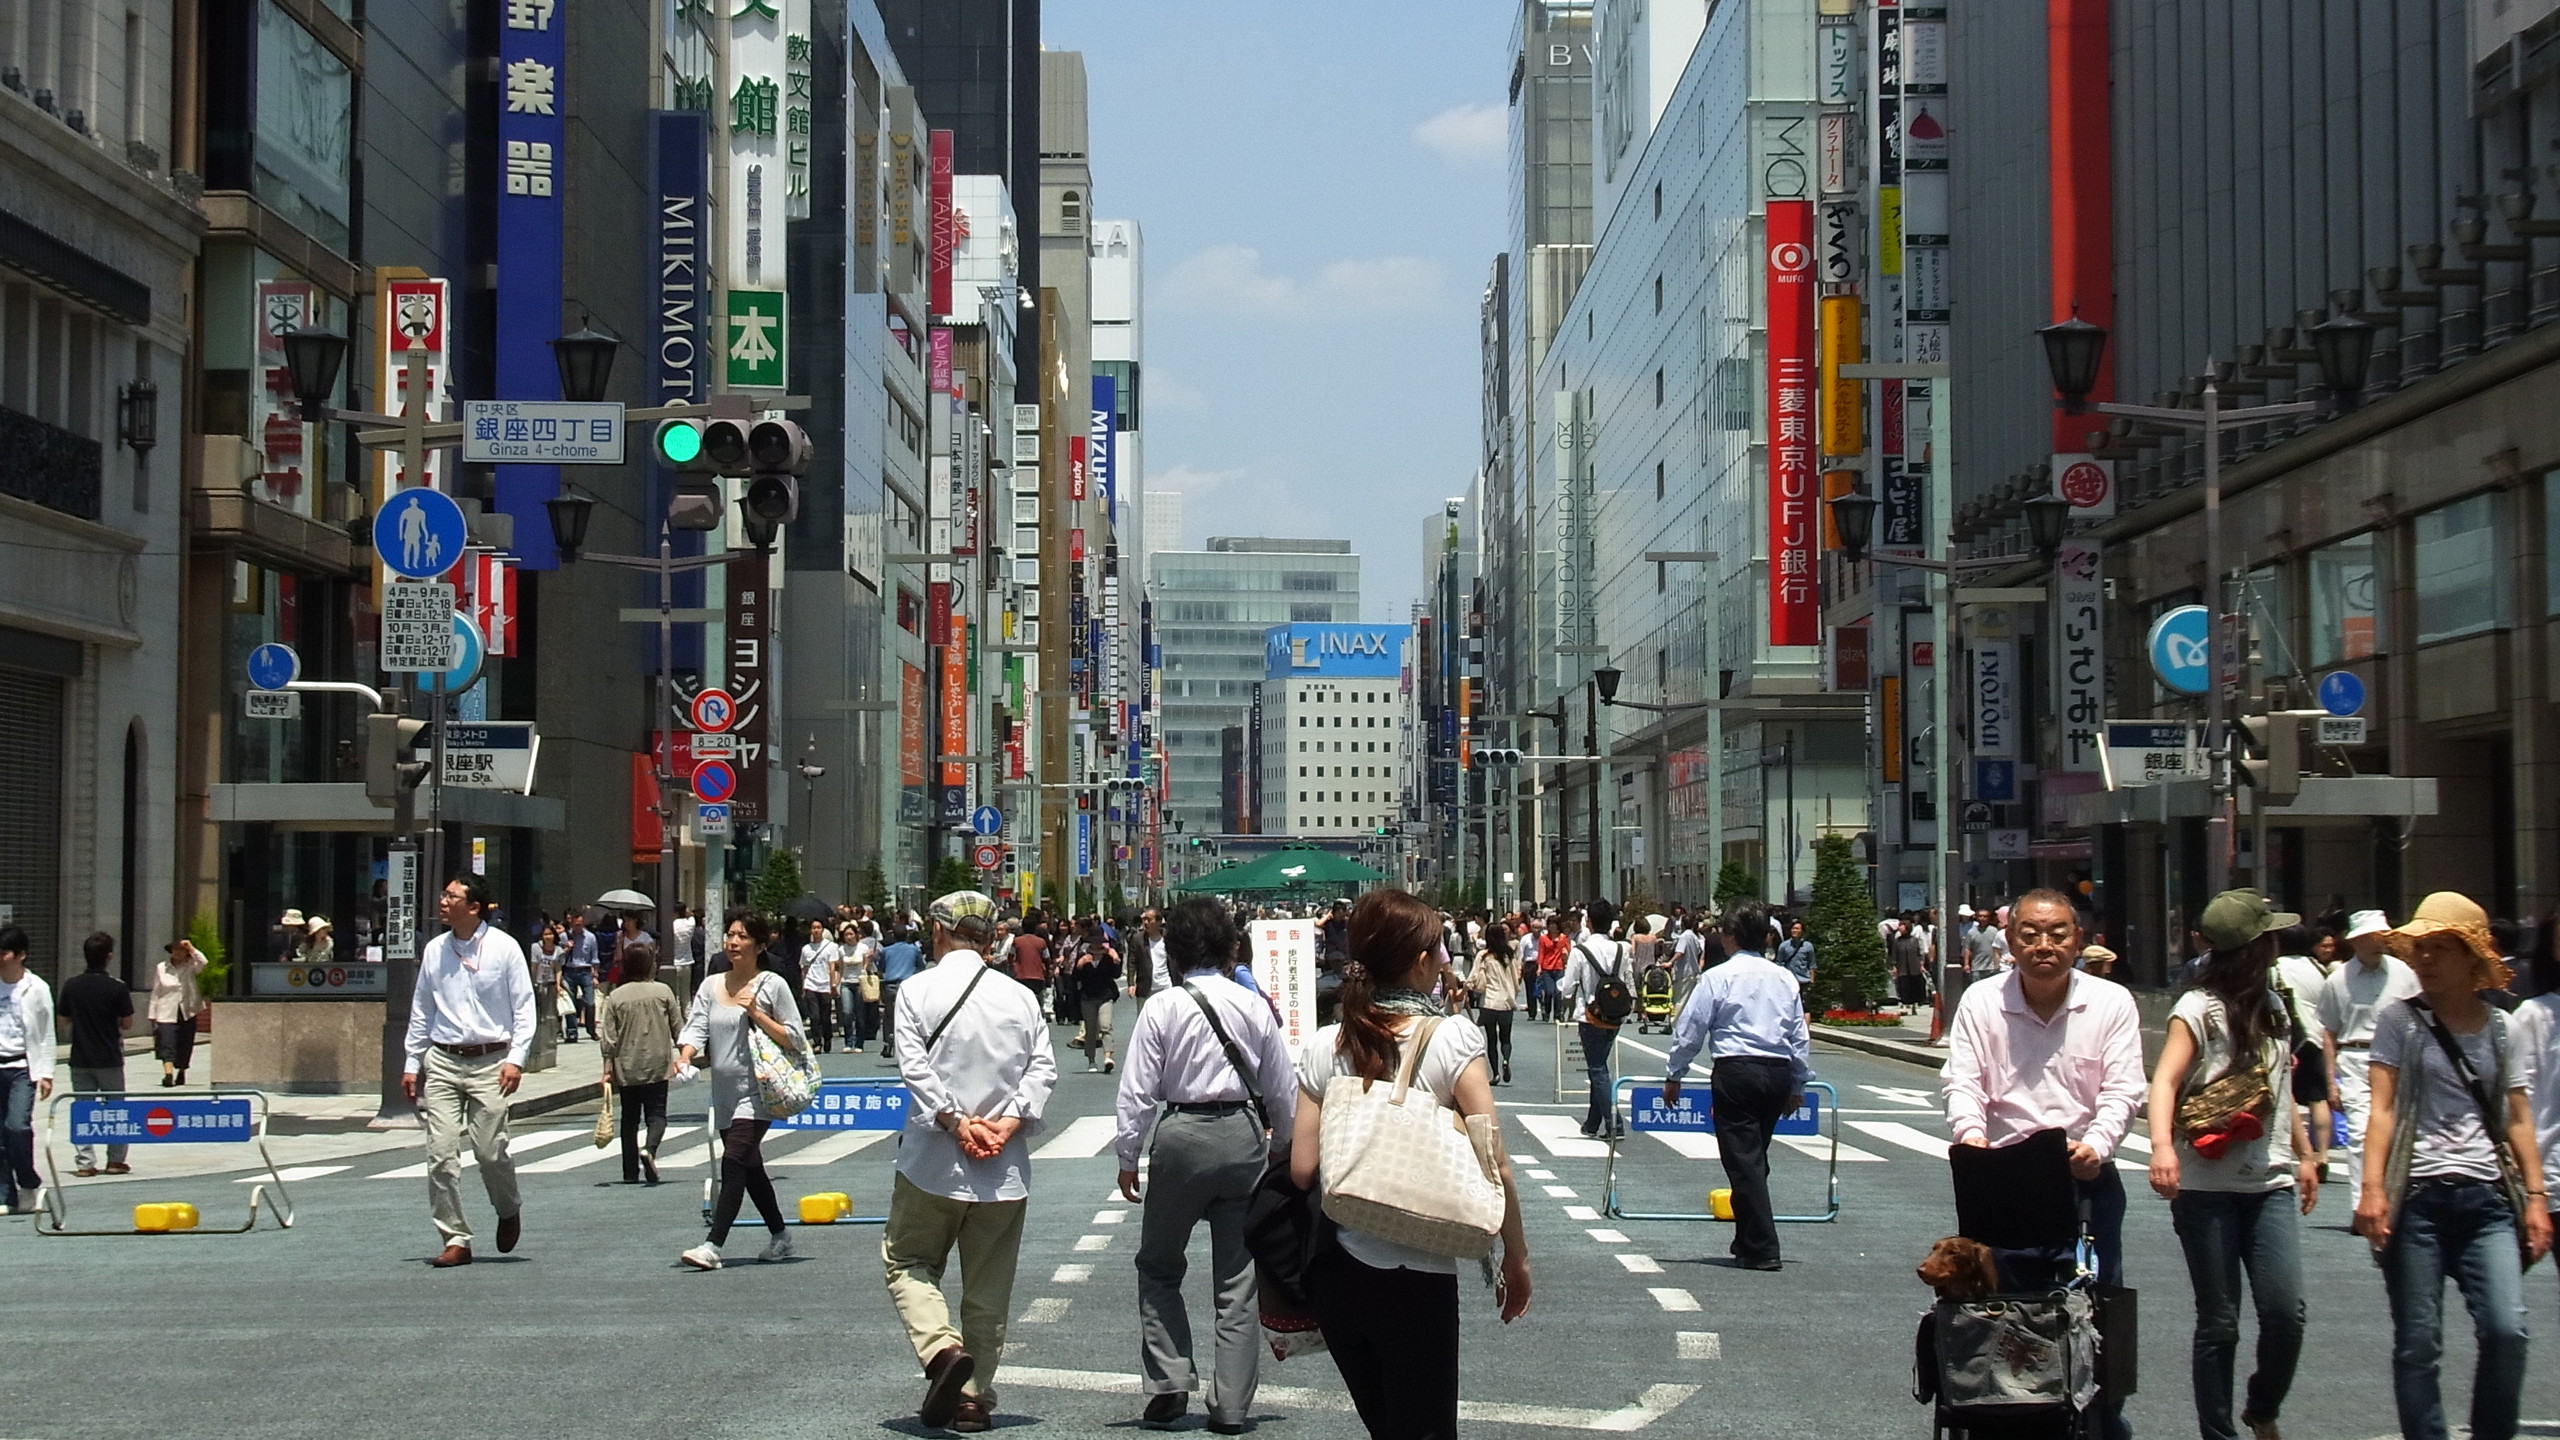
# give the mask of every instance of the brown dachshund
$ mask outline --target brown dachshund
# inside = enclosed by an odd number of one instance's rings
[[[1942,1301],[1978,1301],[1999,1289],[1996,1268],[1991,1250],[1980,1243],[1960,1236],[1949,1236],[1936,1241],[1917,1271],[1918,1278],[1933,1287]]]

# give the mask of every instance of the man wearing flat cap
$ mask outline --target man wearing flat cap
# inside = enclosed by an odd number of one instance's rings
[[[970,1433],[989,1430],[996,1398],[992,1382],[1005,1337],[1028,1191],[1028,1139],[1037,1129],[1057,1075],[1047,1025],[1033,991],[1000,977],[990,985],[984,954],[996,934],[996,905],[982,892],[960,890],[931,904],[931,964],[899,985],[887,1030],[909,1097],[882,1251],[888,1289],[928,1379],[918,1416],[926,1426]],[[940,1282],[955,1247],[961,1264],[960,1326],[954,1330]]]
[[[2350,1209],[2361,1194],[2362,1156],[2370,1107],[2370,1062],[2377,1017],[2384,1007],[2419,993],[2418,980],[2407,964],[2388,952],[2389,919],[2381,909],[2353,911],[2344,937],[2353,956],[2328,976],[2315,999],[2316,1012],[2326,1034],[2332,1080],[2331,1105],[2347,1117],[2348,1143],[2345,1150]]]

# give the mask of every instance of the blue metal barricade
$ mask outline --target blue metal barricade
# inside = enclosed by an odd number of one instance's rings
[[[254,1229],[270,1183],[274,1188],[274,1214],[280,1226],[290,1229],[296,1216],[284,1182],[266,1148],[269,1099],[262,1091],[216,1087],[207,1091],[154,1090],[137,1097],[125,1092],[56,1093],[47,1108],[43,1144],[47,1170],[54,1180],[46,1186],[44,1211],[34,1227],[39,1235],[76,1237],[175,1234],[239,1234]],[[57,1131],[67,1110],[71,1145],[253,1144],[268,1179],[250,1185],[246,1219],[238,1226],[145,1231],[136,1226],[72,1228],[69,1219],[72,1192],[92,1189],[65,1180],[72,1172],[60,1162]]]
[[[822,1080],[809,1108],[772,1123],[772,1130],[851,1131],[897,1131],[904,1128],[909,1097],[903,1081],[895,1078],[830,1077]],[[714,1211],[721,1143],[720,1132],[726,1117],[710,1116],[705,1128],[713,1174],[704,1181],[702,1211],[707,1225]],[[847,1215],[829,1223],[840,1225],[886,1224],[887,1215]],[[801,1225],[795,1207],[786,1206],[786,1224]]]
[[[1677,1106],[1663,1102],[1663,1079],[1625,1076],[1617,1081],[1613,1101],[1626,1109],[1629,1133],[1665,1133],[1713,1135],[1714,1127],[1707,1081],[1686,1082]],[[1781,1223],[1831,1223],[1840,1214],[1837,1093],[1827,1082],[1813,1081],[1806,1085],[1803,1106],[1778,1121],[1772,1134],[1824,1138],[1830,1140],[1826,1179],[1827,1206],[1822,1214],[1774,1215]],[[1640,1212],[1622,1208],[1616,1171],[1621,1141],[1611,1139],[1602,1210],[1610,1219],[1708,1221],[1719,1219],[1711,1212]]]

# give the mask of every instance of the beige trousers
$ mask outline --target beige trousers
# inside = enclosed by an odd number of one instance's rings
[[[428,1187],[432,1220],[449,1243],[468,1247],[473,1239],[463,1214],[460,1191],[461,1152],[467,1136],[491,1203],[500,1219],[518,1214],[520,1204],[516,1170],[508,1149],[508,1102],[500,1088],[499,1071],[506,1058],[503,1051],[466,1059],[431,1047],[425,1057],[421,1074],[421,1104],[428,1157]]]
[[[972,1202],[931,1194],[897,1175],[881,1249],[888,1289],[921,1363],[957,1342],[977,1362],[966,1392],[980,1397],[991,1393],[1005,1338],[1027,1201]],[[955,1333],[940,1280],[955,1245],[961,1265],[961,1328]]]

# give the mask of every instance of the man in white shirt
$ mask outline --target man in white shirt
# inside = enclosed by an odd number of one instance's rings
[[[1175,981],[1175,972],[1169,968],[1168,950],[1164,918],[1158,910],[1150,908],[1143,913],[1141,930],[1152,979],[1150,994],[1171,988]]]
[[[1590,1098],[1581,1134],[1600,1139],[1623,1133],[1623,1125],[1614,1109],[1612,1059],[1619,1030],[1627,1010],[1616,1003],[1620,998],[1631,1004],[1637,978],[1624,944],[1608,936],[1616,912],[1608,899],[1597,899],[1584,912],[1572,912],[1568,928],[1574,932],[1561,981],[1561,1002],[1579,1012],[1578,1035],[1586,1065]],[[1603,992],[1614,985],[1605,1003]]]
[[[2354,955],[2323,981],[2313,1007],[2323,1032],[2330,1063],[2332,1106],[2346,1114],[2349,1137],[2345,1152],[2350,1197],[2360,1192],[2365,1133],[2370,1107],[2370,1052],[2379,1013],[2390,1004],[2422,993],[2415,971],[2385,950],[2390,924],[2384,911],[2369,908],[2352,913],[2345,938]]]
[[[1805,1086],[1813,1080],[1801,989],[1790,972],[1766,958],[1773,928],[1763,908],[1745,903],[1729,913],[1724,926],[1735,953],[1700,979],[1676,1021],[1663,1092],[1666,1105],[1677,1106],[1684,1076],[1702,1050],[1710,1057],[1710,1091],[1719,1155],[1731,1186],[1736,1232],[1730,1251],[1743,1269],[1773,1271],[1781,1268],[1780,1246],[1768,1190],[1768,1141],[1779,1119],[1800,1107]]]
[[[0,1214],[36,1212],[41,1206],[43,1186],[35,1158],[34,1105],[50,1097],[55,1077],[56,1052],[54,1011],[48,982],[26,968],[29,939],[21,926],[0,926]]]
[[[462,1144],[467,1136],[498,1222],[496,1240],[501,1253],[513,1251],[520,1234],[520,1199],[515,1168],[508,1147],[508,1098],[517,1090],[536,1027],[534,992],[523,951],[514,938],[483,921],[490,907],[482,880],[463,875],[448,882],[441,893],[441,913],[449,931],[428,941],[419,964],[405,1046],[404,1095],[421,1108],[425,1128],[431,1217],[447,1243],[431,1264],[440,1269],[471,1264],[473,1238],[462,1210],[459,1183]]]
[[[688,1003],[690,994],[688,983],[702,922],[691,906],[678,904],[672,927],[673,945],[662,958],[657,978],[668,986],[680,1004]]]
[[[1950,1130],[1959,1145],[2002,1149],[2050,1128],[2064,1131],[2072,1174],[2085,1204],[2100,1284],[2123,1285],[2121,1231],[2127,1200],[2113,1156],[2146,1092],[2139,1010],[2126,988],[2076,971],[2084,937],[2069,897],[2052,889],[2029,890],[2008,909],[2007,951],[2015,964],[1968,987],[1952,1021],[1943,1084]],[[2110,1435],[2125,1435],[2119,1408],[2105,1416]]]
[[[995,903],[983,893],[960,890],[932,902],[932,964],[901,983],[886,1025],[909,1097],[882,1251],[887,1286],[928,1380],[918,1418],[928,1427],[979,1433],[989,1428],[995,1399],[993,1377],[1004,1342],[1028,1193],[1028,1137],[1037,1130],[1057,1074],[1049,1033],[1032,991],[998,976],[992,985],[981,947],[993,942]],[[939,1281],[956,1246],[962,1270],[961,1325],[955,1332]]]
[[[1140,1201],[1139,1159],[1152,1121],[1153,1141],[1137,1269],[1146,1427],[1173,1428],[1199,1384],[1190,1326],[1182,1295],[1188,1240],[1201,1219],[1209,1222],[1216,1305],[1214,1380],[1205,1403],[1212,1433],[1242,1434],[1257,1389],[1259,1345],[1254,1262],[1243,1235],[1247,1205],[1265,1168],[1270,1135],[1290,1133],[1297,1089],[1275,1015],[1266,1001],[1230,976],[1240,935],[1222,903],[1203,897],[1181,901],[1161,920],[1150,910],[1151,930],[1181,977],[1147,1001],[1128,1039],[1127,1061],[1117,1096],[1119,1184],[1126,1199]]]

